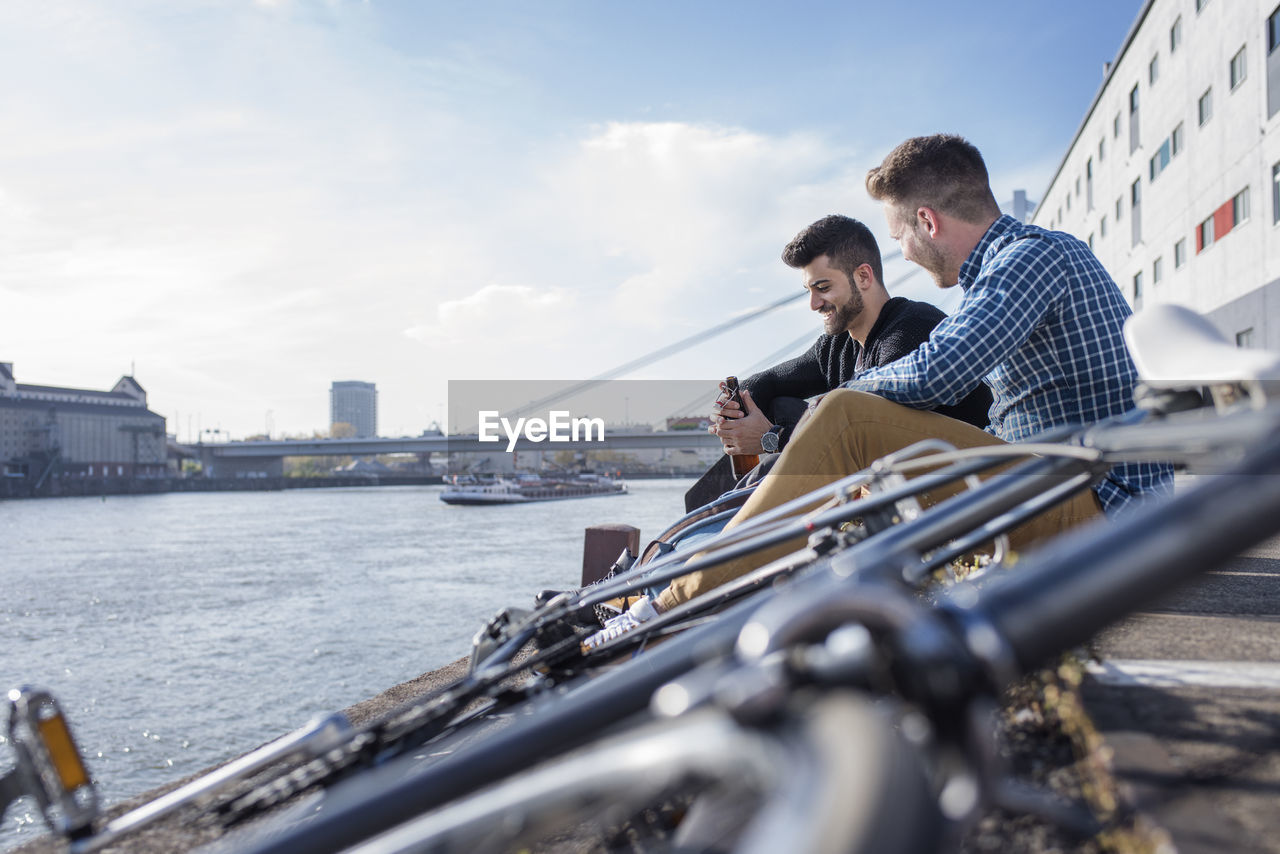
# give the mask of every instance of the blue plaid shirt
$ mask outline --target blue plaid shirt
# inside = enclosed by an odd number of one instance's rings
[[[844,385],[920,409],[955,403],[983,380],[990,386],[994,399],[988,431],[1007,442],[1025,440],[1046,429],[1067,424],[1087,425],[1132,409],[1136,370],[1122,339],[1122,325],[1131,312],[1120,291],[1088,246],[1069,234],[1047,231],[1004,215],[991,226],[960,269],[959,282],[965,294],[958,312],[940,322],[920,349],[888,365],[865,372]],[[1167,465],[1121,463],[1094,489],[1109,516],[1136,496],[1167,491],[1173,476]]]

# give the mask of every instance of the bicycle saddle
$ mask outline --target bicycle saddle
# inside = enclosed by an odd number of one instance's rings
[[[1280,381],[1280,353],[1263,350],[1238,348],[1229,342],[1208,319],[1183,305],[1159,304],[1145,308],[1128,319],[1123,330],[1126,341],[1142,381],[1153,388],[1182,388],[1229,383]]]

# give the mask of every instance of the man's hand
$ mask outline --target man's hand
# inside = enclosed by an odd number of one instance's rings
[[[759,439],[773,425],[754,403],[748,391],[742,387],[741,396],[747,411],[743,412],[736,402],[718,399],[712,417],[713,424],[707,430],[719,437],[726,453],[736,455],[758,455],[764,452]]]
[[[708,430],[713,434],[717,432],[716,428],[728,418],[741,418],[745,414],[737,402],[731,399],[726,383],[722,380],[719,384],[720,393],[713,404],[711,417],[712,425]]]

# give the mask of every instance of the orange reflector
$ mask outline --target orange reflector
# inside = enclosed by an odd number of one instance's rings
[[[66,723],[61,714],[55,714],[49,717],[41,719],[37,724],[41,738],[49,753],[51,760],[64,788],[69,792],[89,783],[87,771],[79,755]]]

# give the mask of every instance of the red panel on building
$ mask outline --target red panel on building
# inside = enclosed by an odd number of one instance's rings
[[[1234,221],[1233,202],[1229,200],[1213,212],[1214,223],[1214,238],[1215,242],[1219,240],[1227,234],[1234,226]]]

